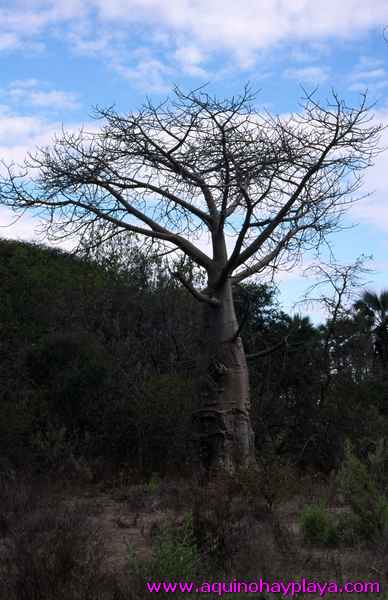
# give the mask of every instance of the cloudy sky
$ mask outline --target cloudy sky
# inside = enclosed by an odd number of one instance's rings
[[[21,162],[28,151],[39,145],[46,145],[62,125],[77,128],[90,121],[93,107],[115,105],[118,110],[126,111],[139,108],[146,95],[155,100],[165,98],[175,83],[189,91],[208,81],[209,90],[223,96],[237,94],[248,80],[259,92],[258,103],[276,114],[288,113],[297,110],[303,87],[310,91],[319,85],[319,93],[324,96],[332,88],[350,103],[357,104],[361,93],[367,90],[377,120],[388,125],[388,45],[384,37],[384,29],[388,24],[388,4],[386,0],[244,0],[240,2],[229,0],[16,0],[11,3],[0,0],[0,159]],[[361,253],[372,254],[375,272],[368,276],[372,288],[379,290],[388,285],[388,150],[378,158],[365,178],[365,191],[373,193],[351,209],[345,225],[354,226],[332,238],[332,246],[338,260],[347,263],[354,261]],[[34,239],[35,220],[28,216],[8,228],[14,217],[0,207],[0,237]],[[302,265],[296,271],[280,276],[281,297],[287,309],[299,298],[307,284],[301,276]],[[388,147],[388,134],[384,134],[383,144]],[[310,256],[305,256],[305,266],[314,259]]]

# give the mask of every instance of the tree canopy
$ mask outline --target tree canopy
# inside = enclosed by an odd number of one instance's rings
[[[229,276],[238,282],[269,267],[276,268],[282,260],[291,265],[302,249],[317,246],[338,226],[341,214],[360,189],[362,173],[371,163],[376,153],[381,126],[373,124],[364,96],[357,108],[348,107],[334,92],[326,106],[319,104],[314,95],[306,95],[301,113],[280,117],[257,109],[254,105],[255,96],[247,87],[240,96],[222,100],[211,97],[202,89],[186,94],[176,88],[173,99],[156,106],[148,102],[139,111],[120,116],[113,108],[97,108],[94,116],[104,122],[98,131],[63,132],[49,148],[43,148],[27,159],[23,172],[8,164],[8,177],[1,182],[0,195],[2,203],[17,210],[32,208],[43,209],[40,214],[46,217],[48,235],[56,239],[74,235],[83,241],[98,227],[101,241],[126,231],[140,234],[152,242],[158,241],[167,250],[174,248],[213,275],[218,286]],[[212,257],[201,249],[209,237]],[[197,289],[196,298],[210,302],[211,298]],[[227,252],[225,238],[232,249]]]

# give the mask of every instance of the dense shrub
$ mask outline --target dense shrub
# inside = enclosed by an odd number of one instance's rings
[[[381,535],[388,526],[388,499],[379,489],[376,478],[368,467],[366,463],[362,462],[354,453],[351,445],[348,441],[345,448],[345,458],[338,475],[339,486],[347,502],[350,506],[355,517],[355,523],[356,529],[364,539],[371,540]]]
[[[206,569],[195,540],[192,517],[191,513],[186,513],[183,521],[177,522],[167,518],[156,529],[153,536],[153,550],[151,558],[140,560],[131,552],[129,556],[128,569],[128,598],[133,599],[147,598],[149,594],[145,585],[147,581],[154,582],[169,582],[192,581],[199,577],[206,578]],[[177,591],[175,595],[180,598],[186,596]],[[169,595],[161,591],[159,595],[164,597]]]
[[[330,545],[336,544],[338,540],[338,536],[329,514],[325,508],[321,505],[309,505],[303,511],[301,517],[301,525],[304,538],[307,543],[315,544]]]
[[[0,597],[15,600],[90,600],[99,597],[105,577],[102,568],[103,549],[102,540],[89,523],[90,507],[78,504],[68,507],[51,506],[41,498],[39,503],[35,490],[35,502],[31,503],[29,495],[20,490],[20,494],[12,497],[9,490],[7,497],[8,503],[6,537],[5,545],[0,559],[1,569],[4,576],[0,578]]]

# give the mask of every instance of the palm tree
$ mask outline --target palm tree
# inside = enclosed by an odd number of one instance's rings
[[[373,335],[374,343],[374,351],[381,363],[385,375],[387,375],[388,357],[388,290],[383,290],[379,295],[371,291],[365,291],[360,299],[355,303],[354,307],[362,318],[364,318],[369,328]]]

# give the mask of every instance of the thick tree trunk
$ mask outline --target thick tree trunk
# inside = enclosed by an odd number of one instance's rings
[[[200,361],[200,370],[198,382],[199,407],[193,415],[194,436],[197,442],[196,451],[202,465],[207,471],[217,469],[234,472],[239,468],[248,466],[255,463],[254,436],[250,418],[250,405],[249,376],[245,353],[241,339],[238,333],[238,324],[235,312],[231,283],[229,279],[220,290],[213,294],[220,302],[219,306],[204,305],[204,316],[203,345]]]

